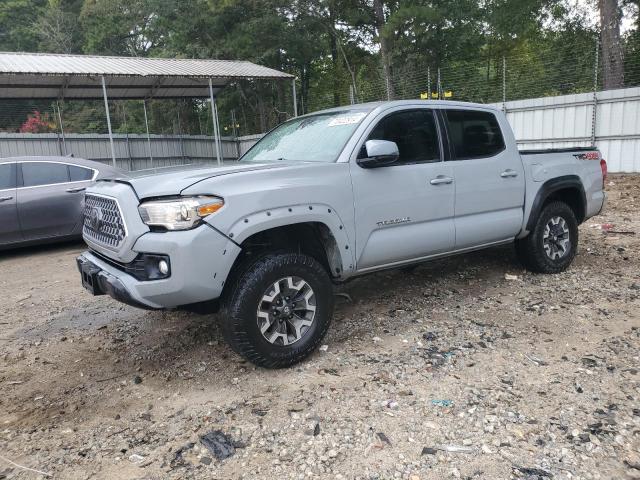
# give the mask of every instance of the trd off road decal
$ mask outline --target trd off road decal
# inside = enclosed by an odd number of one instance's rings
[[[598,152],[585,152],[587,153],[583,153],[573,154],[573,156],[580,160],[597,160],[601,157],[600,156]]]

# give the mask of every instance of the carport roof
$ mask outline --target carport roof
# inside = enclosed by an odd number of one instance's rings
[[[232,81],[244,79],[293,80],[293,75],[246,61],[123,57],[4,52],[0,54],[0,99],[53,99],[57,98],[78,99],[103,99],[102,78],[103,76],[111,99],[176,98],[203,98],[209,96],[209,82],[211,78],[215,93]]]

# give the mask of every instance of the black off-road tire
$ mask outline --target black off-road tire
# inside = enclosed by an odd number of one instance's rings
[[[559,201],[553,201],[544,206],[535,224],[534,228],[527,237],[517,240],[515,244],[517,257],[526,269],[534,272],[551,274],[559,273],[567,269],[572,262],[577,252],[579,234],[577,221],[573,211],[566,203]],[[548,256],[544,247],[544,234],[546,225],[555,217],[559,217],[565,221],[569,232],[570,244],[567,253],[560,258],[553,259]]]
[[[280,252],[262,255],[250,261],[241,263],[232,278],[224,299],[222,314],[222,328],[225,339],[234,351],[258,366],[272,369],[289,367],[305,359],[318,347],[326,334],[332,318],[334,305],[333,287],[327,272],[319,262],[310,256],[297,253]],[[299,340],[289,345],[274,345],[263,336],[258,325],[257,310],[265,292],[275,281],[290,276],[302,278],[315,292],[316,311],[313,322]]]

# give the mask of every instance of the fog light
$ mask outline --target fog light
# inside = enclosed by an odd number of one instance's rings
[[[168,263],[164,260],[160,260],[158,263],[158,268],[161,274],[166,275],[169,273],[169,267]]]

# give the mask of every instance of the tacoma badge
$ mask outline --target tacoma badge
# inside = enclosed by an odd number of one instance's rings
[[[404,218],[400,218],[389,220],[385,220],[377,222],[376,223],[378,227],[399,224],[403,223],[407,223],[411,221],[410,217],[402,217]]]

